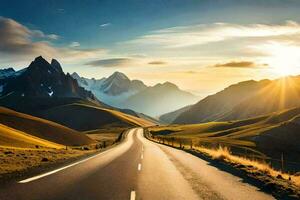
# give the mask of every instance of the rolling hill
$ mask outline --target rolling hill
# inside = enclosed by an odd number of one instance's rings
[[[95,142],[84,134],[61,125],[47,120],[35,117],[25,114],[18,112],[2,107],[0,107],[0,124],[12,130],[14,129],[13,133],[17,131],[22,132],[23,136],[25,134],[32,137],[39,138],[42,140],[46,140],[53,143],[71,146],[85,145],[90,144]],[[1,129],[4,130],[4,128]],[[18,140],[18,138],[15,139]]]
[[[266,114],[295,107],[300,106],[300,87],[298,86],[300,82],[300,76],[296,76],[294,77],[289,77],[273,80],[251,81],[247,81],[232,85],[213,95],[207,97],[192,106],[186,111],[180,114],[172,123],[185,124],[207,122],[212,121],[216,121],[239,120]]]
[[[43,111],[41,111],[39,115],[43,118],[56,122],[76,130],[81,131],[86,131],[93,130],[105,127],[119,127],[142,126],[150,126],[155,124],[147,120],[130,115],[123,113],[119,111],[85,104],[73,103],[75,104],[68,104],[51,108]]]
[[[300,169],[300,164],[291,164],[294,162],[300,162],[299,156],[300,152],[300,108],[296,107],[253,118],[242,120],[219,122],[213,122],[185,125],[174,125],[163,127],[157,127],[151,128],[153,134],[158,134],[163,135],[166,137],[174,137],[188,140],[193,139],[195,144],[201,143],[199,144],[215,147],[220,145],[230,146],[233,152],[247,156],[251,156],[252,155],[265,158],[271,158],[280,161],[282,153],[286,162],[286,166],[292,169]]]
[[[4,125],[0,123],[0,147],[12,147],[17,148],[15,147],[22,148],[34,148],[37,146],[49,148],[53,148],[57,149],[64,148],[65,146],[58,144],[30,135],[23,132]]]

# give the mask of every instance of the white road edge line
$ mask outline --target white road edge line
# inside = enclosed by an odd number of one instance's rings
[[[135,191],[131,191],[130,198],[130,200],[135,200],[136,199],[136,195]]]
[[[112,148],[103,152],[101,152],[93,156],[89,157],[85,159],[71,164],[57,169],[46,173],[35,176],[18,182],[19,183],[27,183],[50,175],[58,172],[68,168],[79,164],[87,161],[96,157],[104,154],[105,153],[109,152],[115,148]]]
[[[138,171],[140,171],[142,166],[141,165],[139,162],[138,167]]]

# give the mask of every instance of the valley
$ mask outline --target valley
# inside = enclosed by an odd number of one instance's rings
[[[0,200],[214,200],[300,200],[300,0],[232,0],[226,1],[196,0],[162,0],[144,1],[96,0],[92,1],[72,0],[47,0],[39,1],[1,0],[0,5]]]
[[[130,110],[123,110],[109,106],[101,102],[90,92],[80,87],[72,77],[64,73],[59,63],[54,58],[50,64],[43,57],[38,57],[26,68],[17,72],[12,69],[5,70],[1,70],[0,82],[2,86],[0,101],[0,142],[1,160],[0,175],[5,178],[19,176],[41,170],[46,170],[51,166],[55,166],[73,161],[86,156],[97,153],[106,149],[117,143],[122,141],[122,135],[127,129],[138,126],[150,126],[155,124],[150,117],[135,112]]]

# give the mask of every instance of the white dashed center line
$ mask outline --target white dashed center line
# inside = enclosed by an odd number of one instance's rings
[[[141,154],[141,159],[143,159],[143,154]]]
[[[141,165],[139,162],[138,167],[138,171],[140,171],[142,166]]]
[[[135,200],[136,199],[136,195],[135,191],[131,191],[130,198],[130,200]]]

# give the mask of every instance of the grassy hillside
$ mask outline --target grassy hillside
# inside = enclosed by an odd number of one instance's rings
[[[184,142],[189,143],[193,141],[194,144],[212,147],[216,147],[219,145],[227,146],[231,148],[234,153],[249,156],[253,156],[258,158],[268,160],[270,158],[274,160],[274,165],[278,165],[283,153],[286,164],[285,164],[287,168],[300,170],[300,159],[298,155],[300,154],[300,108],[294,108],[292,109],[286,110],[259,117],[244,120],[221,122],[212,122],[199,124],[185,125],[176,125],[161,127],[152,127],[150,130],[152,134],[161,136],[167,139],[175,138],[180,139]],[[299,162],[299,164],[294,164],[291,162]]]
[[[268,80],[256,81],[250,80],[252,81],[246,81],[236,84],[232,85],[217,93],[206,97],[190,107],[190,108],[179,115],[173,122],[176,123],[182,124],[199,123],[213,121],[220,119],[222,116],[230,111],[236,106],[242,102],[253,96],[266,87],[272,82]]]
[[[217,121],[240,120],[267,114],[269,113],[300,106],[300,89],[299,85],[300,81],[300,76],[291,76],[273,80],[251,81],[247,81],[232,85],[217,93],[209,96],[200,101],[184,112],[179,115],[172,123],[184,124],[199,123],[213,121]]]
[[[0,123],[0,146],[3,147],[12,147],[31,148],[35,148],[36,146],[50,148],[54,148],[59,149],[65,147],[62,145],[58,144],[30,135],[23,132],[4,125]]]
[[[93,143],[94,141],[85,135],[76,131],[56,123],[43,119],[29,115],[21,113],[2,107],[0,107],[0,123],[6,126],[11,128],[33,136],[59,144],[74,146],[79,145],[84,145]]]
[[[237,105],[230,111],[221,116],[218,120],[225,120],[242,119],[273,112],[281,110],[295,107],[300,106],[300,97],[299,95],[300,89],[299,85],[300,81],[300,76],[294,77],[289,77],[276,80],[272,81],[269,85],[262,90],[258,91],[255,95],[249,98]]]
[[[154,124],[150,122],[141,118],[126,114],[119,111],[108,109],[95,106],[77,103],[69,104],[52,108],[41,112],[40,116],[46,119],[59,123],[63,125],[79,131],[85,131],[94,130],[106,127],[119,127],[142,126],[150,126]]]
[[[52,98],[28,97],[10,98],[10,95],[5,97],[0,97],[0,104],[8,108],[24,113],[38,117],[47,119],[79,131],[86,131],[98,129],[104,126],[114,126],[129,127],[133,125],[144,126],[153,125],[153,120],[148,120],[146,116],[141,115],[131,110],[119,110],[101,103],[102,102],[94,102],[78,98],[65,98],[61,97],[57,98],[56,97]]]

